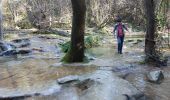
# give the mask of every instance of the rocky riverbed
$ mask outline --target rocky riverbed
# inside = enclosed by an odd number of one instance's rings
[[[0,64],[0,99],[9,100],[169,100],[170,80],[170,64],[168,61],[168,67],[162,68],[157,68],[153,65],[147,65],[143,64],[144,56],[143,51],[144,43],[142,38],[126,38],[126,42],[124,48],[124,54],[119,56],[116,52],[116,40],[114,40],[112,36],[107,36],[101,41],[102,45],[99,47],[88,49],[85,54],[92,60],[88,63],[72,64],[62,64],[60,61],[64,54],[60,48],[57,44],[65,42],[70,40],[66,37],[62,37],[54,35],[31,34],[23,33],[18,34],[6,34],[6,43],[0,43],[1,47],[1,51]],[[153,70],[159,70],[163,71],[164,79],[160,84],[157,84],[149,82],[146,75]],[[166,55],[170,54],[167,50]]]

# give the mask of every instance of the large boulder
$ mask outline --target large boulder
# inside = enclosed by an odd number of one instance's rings
[[[4,42],[0,42],[0,56],[9,56],[17,54],[16,53],[16,49],[15,51],[16,47],[15,46],[9,43]]]
[[[31,45],[30,40],[29,38],[25,38],[21,39],[17,39],[10,41],[13,42],[16,47],[18,48],[22,48],[27,47]]]
[[[0,43],[0,56],[11,56],[19,54],[28,54],[32,52],[32,50],[27,50],[17,49],[21,47],[16,48],[18,47],[17,46],[11,43],[1,42]],[[15,39],[15,43],[21,42],[22,40],[18,40],[20,39],[16,40]],[[27,39],[23,40],[23,41],[27,41]],[[21,45],[23,46],[22,43]]]
[[[163,71],[161,70],[153,70],[155,71],[150,71],[147,75],[148,81],[150,81],[150,82],[159,84],[163,81],[164,77]]]

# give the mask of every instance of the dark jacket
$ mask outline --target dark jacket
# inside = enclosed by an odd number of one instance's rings
[[[113,35],[118,35],[118,29],[119,23],[117,23],[114,27],[113,33],[115,34]],[[121,23],[123,27],[123,34],[125,30],[128,31],[127,27],[122,23]]]

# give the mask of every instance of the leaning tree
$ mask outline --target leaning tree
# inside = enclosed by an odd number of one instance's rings
[[[85,24],[86,8],[85,0],[71,0],[73,12],[72,26],[71,39],[71,44],[69,52],[67,52],[67,53],[63,59],[63,61],[68,62],[83,62],[84,56],[84,38]]]

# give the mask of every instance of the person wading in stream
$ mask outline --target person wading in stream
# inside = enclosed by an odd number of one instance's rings
[[[117,19],[117,22],[115,26],[114,25],[114,30],[113,31],[114,37],[117,37],[118,49],[118,54],[122,54],[123,43],[124,41],[125,34],[125,30],[128,31],[127,27],[123,24],[121,19],[119,16]]]

